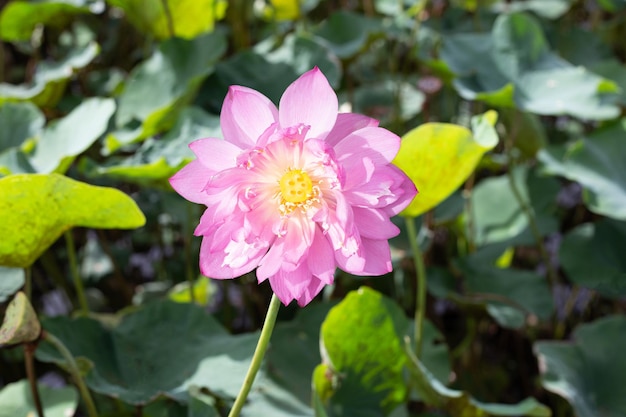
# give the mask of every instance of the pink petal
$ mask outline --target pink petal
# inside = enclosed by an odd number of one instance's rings
[[[235,167],[236,165],[237,156],[241,153],[241,149],[234,145],[221,139],[213,138],[207,138],[205,139],[201,139],[191,142],[189,146],[202,164],[206,167],[214,171],[220,171],[226,169]]]
[[[356,206],[378,208],[383,209],[390,217],[398,213],[409,204],[416,192],[414,185],[399,168],[392,165],[378,166],[372,171],[371,164],[367,158],[361,161],[362,166],[356,161],[352,161],[347,172],[344,194],[349,204]]]
[[[333,250],[331,245],[319,227],[315,227],[315,235],[307,257],[307,264],[312,274],[320,279],[323,284],[330,284],[333,282],[336,265],[334,259]]]
[[[378,120],[360,114],[352,113],[338,113],[335,125],[326,137],[326,141],[330,146],[334,146],[348,135],[356,131],[366,127],[378,127]]]
[[[366,261],[362,255],[358,252],[347,255],[340,249],[335,251],[334,256],[337,263],[340,269],[346,272],[356,275],[360,275],[364,269]]]
[[[171,177],[169,181],[174,190],[186,199],[192,202],[202,204],[206,204],[207,194],[203,191],[213,172],[197,160],[193,160]]]
[[[277,273],[279,269],[286,271],[290,271],[296,268],[304,262],[304,258],[309,252],[313,240],[315,228],[315,224],[307,219],[301,219],[294,215],[279,226],[284,230],[284,235],[276,237],[271,247],[260,263],[259,269],[257,271],[257,277],[260,282]]]
[[[258,282],[260,283],[273,276],[276,275],[283,265],[284,240],[276,239],[259,263],[259,266],[256,272]]]
[[[292,300],[300,298],[307,289],[313,277],[305,263],[294,270],[287,272],[283,270],[279,270],[276,274],[269,277],[270,284],[274,292],[283,303],[283,304],[288,305]]]
[[[409,205],[419,192],[416,188],[415,184],[398,168],[396,166],[390,165],[389,167],[397,172],[398,177],[402,178],[402,181],[394,188],[394,192],[397,196],[397,200],[383,209],[391,216],[397,215]]]
[[[297,298],[298,305],[301,307],[305,306],[312,301],[312,300],[323,288],[326,284],[315,276],[313,276],[310,281],[308,286],[305,289],[301,296]]]
[[[359,272],[360,275],[369,276],[377,276],[387,274],[393,270],[389,245],[387,240],[375,240],[364,238],[362,238],[361,242],[365,264],[363,270]]]
[[[338,103],[337,96],[320,70],[316,67],[301,76],[286,89],[281,98],[279,105],[279,120],[281,127],[286,128],[302,124],[310,126],[307,137],[322,139],[329,133],[335,124],[338,112]]]
[[[399,149],[401,139],[396,135],[385,129],[377,127],[367,127],[352,133],[339,142],[334,148],[339,161],[349,161],[354,159],[369,158],[377,165],[389,164],[395,157]]]
[[[400,230],[396,225],[392,223],[387,215],[379,210],[375,209],[357,207],[353,207],[354,219],[356,227],[357,227],[362,238],[383,239],[389,239],[399,234]]]
[[[237,232],[237,222],[225,222],[214,234],[203,237],[200,252],[200,269],[202,274],[208,277],[220,279],[236,278],[255,269],[267,250],[268,243],[256,241],[248,242],[242,234]]]
[[[267,128],[278,120],[278,111],[273,103],[264,95],[252,89],[241,86],[231,86],[222,106],[220,117],[220,123],[225,140],[244,149],[253,147],[256,143],[258,138],[265,132]]]

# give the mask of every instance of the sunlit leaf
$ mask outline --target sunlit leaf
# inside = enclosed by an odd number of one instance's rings
[[[90,318],[71,319],[67,317],[59,317],[45,320],[42,325],[61,340],[76,358],[84,358],[92,364],[84,380],[93,391],[106,395],[116,397],[127,403],[135,405],[145,404],[161,396],[184,400],[191,386],[207,387],[213,392],[231,398],[236,396],[249,364],[258,336],[253,333],[236,336],[229,335],[217,321],[198,306],[167,301],[146,303],[141,309],[122,316],[118,325],[108,329],[98,321]],[[52,362],[65,366],[64,358],[49,344],[41,342],[35,355],[42,362]]]
[[[109,4],[123,9],[130,22],[140,31],[146,35],[150,35],[161,40],[176,37],[187,39],[192,39],[203,33],[212,31],[216,21],[224,17],[228,4],[227,0],[181,0],[164,2],[160,0],[106,0]]]
[[[33,308],[26,295],[21,291],[16,293],[6,310],[0,332],[0,347],[32,342],[38,339],[41,333],[41,325]]]
[[[163,42],[152,57],[138,65],[132,72],[120,97],[115,120],[117,127],[121,129],[133,123],[141,123],[139,130],[133,127],[119,133],[115,131],[107,137],[107,152],[113,152],[123,145],[145,139],[155,134],[160,133],[172,127],[184,106],[194,98],[201,83],[213,70],[214,63],[224,52],[226,46],[224,36],[214,33],[187,40],[176,38]]]
[[[400,149],[393,163],[402,169],[416,185],[419,193],[409,206],[401,213],[406,216],[417,216],[433,208],[456,190],[473,172],[484,153],[493,148],[497,143],[497,136],[493,130],[496,114],[492,111],[476,121],[477,127],[474,134],[466,128],[456,125],[440,123],[426,123],[408,132],[403,137]]]
[[[64,173],[75,157],[87,149],[106,131],[109,120],[115,110],[115,103],[113,99],[91,98],[85,100],[69,114],[63,118],[46,127],[30,160],[34,168],[41,173],[48,173],[53,172]]]
[[[408,323],[401,309],[393,301],[366,287],[363,287],[357,291],[351,292],[335,307],[329,313],[322,325],[321,332],[323,363],[327,366],[326,381],[332,381],[332,390],[327,407],[331,416],[370,416],[386,415],[404,400],[406,393],[403,371],[406,360],[403,354],[402,337],[408,329]],[[328,391],[322,386],[315,386],[317,392]],[[315,380],[317,385],[321,380]]]
[[[584,187],[583,198],[588,208],[594,212],[619,220],[626,220],[626,172],[623,168],[623,162],[626,158],[626,148],[624,144],[624,138],[626,134],[626,118],[605,128],[596,131],[587,138],[582,139],[568,146],[565,150],[557,147],[550,147],[540,152],[538,157],[548,173],[561,176],[580,183]]]
[[[623,255],[623,249],[626,245],[626,223],[608,219],[593,223],[586,223],[578,226],[566,234],[562,242],[559,252],[559,258],[562,266],[570,280],[574,283],[597,291],[602,295],[613,298],[623,298],[626,294],[626,260]]]
[[[262,9],[262,14],[265,19],[279,21],[283,21],[296,20],[300,15],[301,10],[300,9],[301,0],[270,0],[268,4]]]
[[[535,343],[534,348],[539,356],[543,387],[558,394],[569,401],[578,417],[618,417],[626,414],[626,385],[622,383],[626,370],[626,361],[623,354],[623,348],[626,344],[626,318],[622,316],[608,316],[589,324],[581,325],[574,330],[572,342],[544,341]]]
[[[25,41],[29,40],[33,31],[37,25],[48,25],[56,27],[61,27],[67,24],[74,15],[83,13],[96,12],[102,10],[102,3],[98,1],[90,3],[84,0],[48,0],[35,2],[29,1],[10,1],[2,10],[0,14],[0,39],[7,41]]]
[[[216,291],[216,288],[212,281],[205,277],[201,276],[192,284],[193,292],[193,298],[192,295],[192,291],[190,288],[189,282],[182,282],[173,287],[168,293],[169,299],[175,302],[182,303],[189,303],[194,302],[199,305],[205,306],[210,302],[213,295]]]
[[[37,415],[35,403],[32,398],[32,394],[28,380],[24,379],[17,382],[10,383],[3,387],[0,393],[0,417],[32,417]],[[38,389],[43,407],[44,412],[46,417],[65,417],[74,415],[76,411],[78,403],[78,394],[73,387],[51,388],[44,385],[38,384]]]
[[[66,230],[74,226],[97,228],[116,228],[123,229],[141,227],[145,222],[145,217],[131,198],[117,189],[93,186],[56,174],[45,175],[37,174],[19,174],[0,178],[0,216],[3,220],[0,224],[0,235],[5,236],[0,241],[0,265],[18,267],[28,267]]]
[[[98,55],[100,48],[96,42],[91,42],[86,45],[72,50],[63,60],[54,63],[46,62],[40,62],[35,71],[32,84],[28,85],[15,85],[4,83],[0,83],[0,104],[9,101],[30,101],[40,107],[54,107],[58,102],[62,96],[69,80],[76,71],[86,66]]]

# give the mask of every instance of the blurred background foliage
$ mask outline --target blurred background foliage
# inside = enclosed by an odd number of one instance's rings
[[[210,281],[198,275],[199,240],[191,235],[202,210],[173,193],[166,180],[193,157],[186,144],[200,137],[220,137],[219,110],[229,84],[254,87],[276,102],[287,85],[313,66],[319,66],[338,93],[342,110],[368,114],[402,137],[408,149],[398,162],[412,176],[421,194],[407,213],[416,218],[428,287],[422,351],[419,359],[405,346],[416,304],[416,271],[402,218],[403,234],[391,242],[395,271],[384,278],[360,278],[337,271],[336,283],[305,309],[282,308],[265,365],[243,412],[253,416],[496,416],[626,417],[626,316],[626,0],[13,0],[0,2],[0,177],[0,299],[5,318],[0,345],[26,343],[27,349],[0,349],[0,417],[24,416],[35,409],[24,369],[38,324],[56,338],[43,337],[34,354],[45,416],[85,415],[68,359],[54,347],[57,338],[74,355],[101,416],[224,416],[236,394],[252,354],[271,291],[251,274],[238,280]],[[36,314],[15,293],[25,285]]]

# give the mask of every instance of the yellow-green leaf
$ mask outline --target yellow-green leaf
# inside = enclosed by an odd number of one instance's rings
[[[271,0],[269,5],[266,6],[263,11],[263,17],[269,20],[282,21],[296,20],[300,15],[300,0]]]
[[[224,17],[228,4],[226,0],[183,0],[164,2],[160,0],[106,0],[112,5],[123,9],[131,23],[144,34],[150,34],[161,40],[176,37],[187,39],[192,39],[203,33],[212,31],[216,21]],[[163,5],[167,5],[168,9],[166,11]]]
[[[74,226],[97,228],[130,229],[143,226],[145,222],[144,215],[131,198],[117,189],[89,185],[58,174],[20,174],[5,177],[0,180],[0,234],[0,265],[15,267],[28,267],[65,231]]]
[[[201,276],[193,283],[193,298],[191,292],[189,282],[182,282],[173,287],[168,294],[169,299],[175,302],[182,303],[189,303],[194,302],[199,305],[204,306],[208,304],[216,290],[215,286],[208,278]]]
[[[426,123],[410,131],[403,136],[400,149],[393,163],[404,171],[415,184],[419,193],[412,202],[401,214],[405,216],[417,216],[435,207],[452,193],[471,175],[485,152],[493,148],[497,143],[498,139],[494,127],[497,117],[497,113],[490,111],[483,115],[477,116],[472,120],[474,134],[468,129],[458,125],[442,123]]]

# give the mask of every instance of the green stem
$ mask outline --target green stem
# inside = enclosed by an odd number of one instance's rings
[[[90,393],[84,382],[77,364],[71,353],[63,343],[51,333],[44,331],[42,334],[42,338],[52,344],[63,357],[67,363],[70,372],[84,401],[87,411],[88,417],[99,417],[94,403]]]
[[[26,372],[29,383],[31,389],[33,400],[37,413],[38,417],[44,417],[44,413],[40,396],[37,384],[37,380],[34,367],[34,352],[36,348],[36,343],[26,343],[24,346],[25,360],[25,364]]]
[[[190,236],[194,235],[192,230],[186,230],[184,240],[184,248],[185,266],[186,276],[189,288],[191,303],[196,303],[195,284],[195,279],[194,268],[192,265],[192,242]],[[194,207],[191,203],[186,203],[188,219],[195,218]],[[185,228],[188,229],[190,224],[187,220]]]
[[[415,351],[417,359],[421,357],[423,325],[425,315],[426,301],[426,283],[427,283],[423,256],[417,240],[417,233],[415,225],[415,219],[412,217],[405,217],[405,221],[407,226],[407,231],[413,257],[417,272],[417,286],[414,335],[415,339]]]
[[[77,264],[75,247],[73,237],[69,230],[64,233],[65,237],[67,250],[71,273],[78,299],[80,307],[81,313],[88,314],[89,311],[84,289],[83,283],[80,277]]]
[[[24,268],[24,275],[25,281],[24,288],[24,292],[26,296],[29,300],[31,300],[32,292],[32,271],[31,267],[28,267]]]
[[[260,367],[266,351],[268,347],[270,339],[276,320],[277,315],[280,305],[280,301],[277,296],[273,293],[268,309],[263,327],[250,365],[239,393],[228,416],[229,417],[238,417],[244,405],[253,383],[256,375]]]
[[[161,0],[162,5],[164,10],[164,14],[166,18],[168,31],[170,37],[174,37],[175,36],[175,32],[174,23],[170,8],[169,7],[168,0]]]

